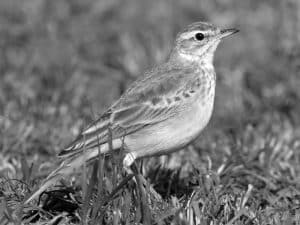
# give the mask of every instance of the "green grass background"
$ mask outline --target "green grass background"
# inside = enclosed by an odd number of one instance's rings
[[[68,224],[77,223],[132,224],[136,222],[162,224],[300,224],[300,85],[300,3],[296,0],[271,1],[267,0],[164,0],[20,0],[0,0],[0,217],[0,223],[20,224],[25,221],[22,217],[37,205],[23,206],[22,201],[59,162],[55,155],[78,134],[80,130],[121,95],[128,85],[146,70],[164,61],[170,51],[176,33],[190,23],[197,21],[208,21],[224,28],[234,27],[240,29],[239,33],[221,43],[216,53],[215,64],[217,75],[217,93],[214,114],[209,126],[198,139],[183,151],[165,157],[146,159],[143,163],[143,175],[162,197],[161,202],[150,197],[151,203],[147,207],[146,216],[141,214],[143,206],[139,206],[134,185],[130,183],[121,190],[118,196],[102,209],[100,216],[96,212],[97,191],[86,191],[73,181],[74,193],[87,204],[80,204],[74,215],[64,216],[63,212],[51,211],[42,214],[36,223]],[[106,173],[102,177],[101,196],[107,196],[122,178],[121,169],[116,159],[117,170],[112,169],[114,165],[107,165]],[[88,179],[81,175],[72,180]],[[86,193],[94,193],[91,198],[86,198]]]

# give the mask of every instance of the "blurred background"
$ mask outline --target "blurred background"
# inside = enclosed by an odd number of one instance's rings
[[[300,2],[296,0],[271,1],[265,0],[138,0],[0,0],[0,174],[13,178],[22,176],[20,171],[23,156],[38,167],[41,162],[48,168],[56,161],[55,155],[60,149],[71,141],[86,124],[99,115],[115,100],[119,97],[130,83],[141,75],[145,70],[163,62],[170,52],[176,33],[189,24],[196,21],[207,21],[223,28],[237,27],[241,31],[231,38],[226,39],[217,50],[215,61],[218,82],[214,115],[209,126],[193,146],[196,151],[189,152],[188,158],[192,153],[211,157],[216,165],[232,150],[226,144],[232,136],[243,135],[245,130],[255,137],[248,142],[255,145],[268,138],[272,133],[283,143],[293,144],[299,139],[300,88]]]

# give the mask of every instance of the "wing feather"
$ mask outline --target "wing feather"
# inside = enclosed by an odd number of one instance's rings
[[[112,138],[115,139],[119,138],[137,131],[146,126],[150,126],[165,120],[171,117],[175,114],[180,103],[178,95],[185,91],[188,88],[193,88],[196,79],[199,76],[189,69],[185,70],[177,70],[173,68],[165,67],[165,69],[159,68],[134,83],[122,97],[105,113],[97,120],[90,125],[67,147],[58,155],[63,157],[75,155],[84,148],[89,149],[107,142],[109,137],[108,127],[112,132]],[[187,80],[185,76],[190,76]]]

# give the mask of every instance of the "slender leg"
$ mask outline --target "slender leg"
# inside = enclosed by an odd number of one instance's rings
[[[123,165],[125,169],[128,174],[135,174],[133,175],[139,174],[139,171],[137,165],[135,164],[136,156],[134,152],[130,153],[127,153],[124,158],[123,161]],[[148,185],[150,190],[150,193],[154,196],[156,200],[161,201],[162,197],[161,199],[160,193],[159,195],[148,183],[146,179],[141,175],[140,174],[139,178],[141,182],[144,186]],[[136,178],[135,180],[134,178],[135,182],[137,182]]]
[[[126,154],[123,160],[123,165],[125,169],[129,169],[134,162],[135,162],[136,158],[136,156],[134,152],[130,152]]]
[[[138,198],[139,197],[141,205],[140,204],[141,208],[142,220],[144,224],[151,224],[151,212],[149,207],[148,196],[145,189],[144,184],[145,179],[143,177],[140,173],[138,169],[138,167],[136,163],[134,163],[131,165],[131,169],[133,172],[135,177],[135,181],[137,185],[137,187],[139,194]]]

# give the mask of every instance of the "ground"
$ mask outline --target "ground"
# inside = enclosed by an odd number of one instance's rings
[[[131,224],[135,223],[152,224],[299,224],[300,218],[300,90],[300,3],[296,0],[285,0],[278,2],[263,0],[227,1],[189,0],[98,0],[0,0],[0,205],[0,224]],[[217,93],[214,114],[210,124],[198,139],[182,151],[167,156],[145,159],[141,165],[143,177],[147,180],[144,186],[150,196],[142,196],[132,179],[113,196],[112,191],[126,177],[117,154],[111,158],[100,158],[98,162],[62,181],[60,187],[55,187],[43,195],[39,203],[35,201],[25,206],[24,200],[59,163],[56,154],[76,136],[82,128],[100,114],[115,100],[119,97],[129,84],[147,69],[164,61],[168,55],[177,32],[188,24],[199,20],[211,22],[225,28],[236,27],[241,31],[233,37],[224,41],[217,50],[215,61],[217,76]],[[152,188],[161,195],[161,199],[153,194]]]

